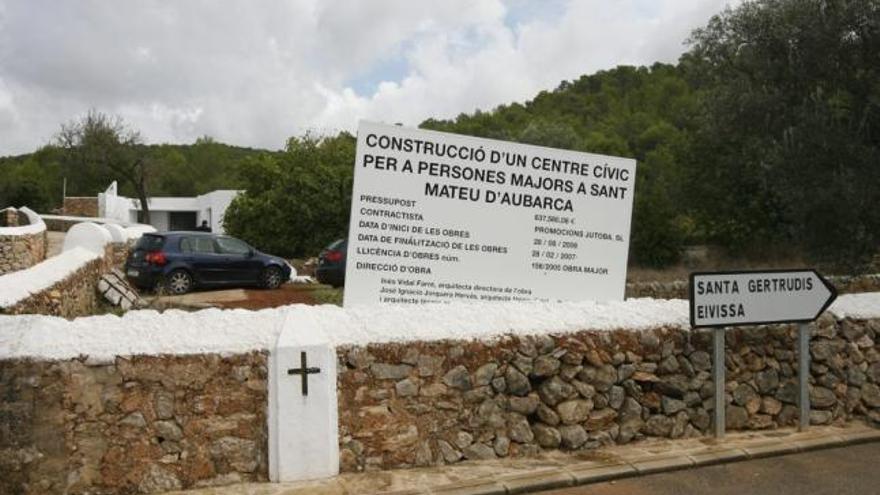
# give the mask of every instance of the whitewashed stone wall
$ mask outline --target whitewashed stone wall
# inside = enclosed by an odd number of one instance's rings
[[[26,208],[19,209],[7,208],[0,213],[0,275],[24,269],[41,262],[46,258],[48,243],[45,225],[37,214]]]

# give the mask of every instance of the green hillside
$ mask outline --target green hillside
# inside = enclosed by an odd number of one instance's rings
[[[501,106],[490,112],[477,112],[471,115],[461,115],[453,121],[428,120],[421,125],[425,128],[539,145],[637,158],[638,165],[632,245],[635,262],[651,265],[662,265],[675,261],[684,240],[696,241],[701,236],[688,213],[681,189],[683,169],[682,162],[689,148],[689,141],[699,113],[699,84],[687,78],[687,71],[681,66],[656,64],[651,67],[620,67],[564,82],[554,91],[542,92],[530,101]]]

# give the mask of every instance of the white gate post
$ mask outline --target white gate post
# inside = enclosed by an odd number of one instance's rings
[[[338,423],[337,402],[336,353],[310,317],[294,310],[286,316],[279,338],[269,360],[269,403],[268,418],[269,440],[269,480],[276,482],[316,479],[334,476],[339,473]]]

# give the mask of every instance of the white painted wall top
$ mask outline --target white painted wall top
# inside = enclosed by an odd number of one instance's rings
[[[24,206],[16,210],[25,214],[29,221],[28,225],[15,226],[13,227],[0,226],[0,235],[10,236],[34,234],[42,232],[46,230],[46,226],[40,215],[29,208]]]
[[[126,229],[119,225],[115,224],[105,224],[101,226],[109,233],[111,237],[111,241],[115,243],[120,243],[128,241],[128,236],[126,232]]]
[[[99,224],[105,227],[116,226],[121,228],[126,240],[139,239],[143,233],[154,232],[157,230],[151,225],[128,222],[125,222],[110,218],[98,217],[83,217],[59,215],[40,215],[41,218],[48,220],[56,220],[76,222],[90,222]],[[113,242],[117,242],[114,236]]]
[[[89,250],[103,257],[105,246],[113,242],[112,236],[108,230],[98,224],[90,222],[83,222],[74,225],[68,230],[65,236],[62,251],[67,251],[80,248]]]
[[[87,249],[76,247],[28,268],[0,276],[0,307],[12,306],[32,295],[48,288],[65,278],[91,261],[98,258],[99,254]],[[31,331],[15,332],[16,328],[29,329],[39,320],[46,319],[45,323],[52,321],[51,317],[39,316],[34,317],[20,316],[0,316],[0,359],[16,349],[49,345],[54,338],[48,327],[44,327]],[[75,344],[68,342],[72,351]],[[104,338],[113,339],[105,334]],[[68,320],[59,319],[60,323]],[[35,352],[35,347],[28,352]]]
[[[684,300],[631,299],[621,302],[450,304],[414,307],[385,305],[348,309],[330,305],[318,306],[297,305],[258,311],[209,309],[197,312],[167,311],[163,313],[147,310],[127,312],[124,316],[106,315],[67,320],[48,316],[0,316],[0,359],[26,357],[49,359],[67,359],[87,354],[92,360],[107,361],[119,356],[168,354],[235,353],[272,349],[279,335],[282,318],[289,317],[296,328],[313,329],[317,325],[327,338],[329,345],[442,340],[447,339],[490,339],[509,334],[534,335],[588,330],[641,329],[663,327],[688,328],[688,302]],[[829,311],[838,317],[880,318],[880,292],[839,296]],[[8,277],[27,272],[33,268],[0,277],[0,293],[11,285],[4,282]],[[304,345],[314,340],[309,331],[303,330],[297,334]]]

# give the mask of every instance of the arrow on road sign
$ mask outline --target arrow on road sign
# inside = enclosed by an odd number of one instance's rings
[[[713,327],[802,322],[814,321],[837,297],[836,289],[814,269],[796,270],[708,272],[692,273],[690,277],[690,319],[692,327]]]

